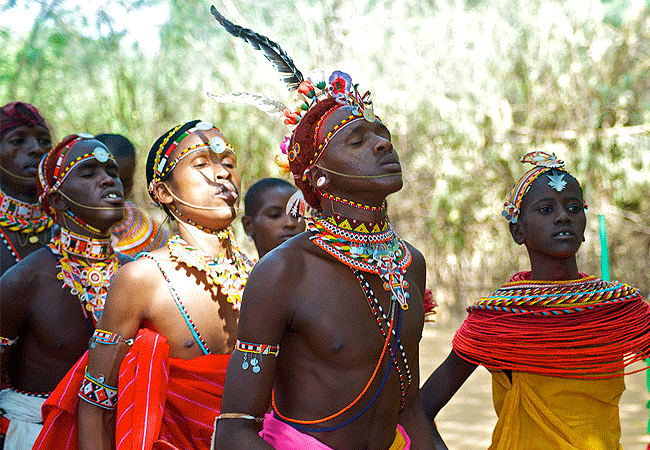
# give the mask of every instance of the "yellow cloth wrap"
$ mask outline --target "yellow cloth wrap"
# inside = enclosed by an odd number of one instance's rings
[[[516,371],[512,371],[512,383],[503,371],[491,371],[494,408],[498,417],[489,450],[622,450],[620,443],[621,432],[618,403],[625,388],[625,384],[622,376],[608,379],[590,380],[571,379],[545,376]]]
[[[399,428],[396,431],[396,433],[394,441],[391,445],[389,449],[390,450],[400,450],[404,449],[407,443],[406,439],[405,438],[402,434]]]

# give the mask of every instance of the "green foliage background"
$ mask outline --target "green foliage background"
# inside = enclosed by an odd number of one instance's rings
[[[464,306],[501,283],[514,271],[529,268],[525,250],[512,243],[499,210],[509,189],[525,168],[517,161],[523,153],[534,150],[555,152],[582,183],[589,206],[586,242],[578,255],[581,271],[600,274],[597,214],[607,216],[612,277],[635,285],[648,295],[650,282],[650,0],[394,0],[298,0],[280,3],[273,0],[219,0],[216,6],[234,22],[269,36],[290,53],[304,74],[315,68],[347,70],[362,87],[373,91],[375,110],[390,127],[405,170],[405,189],[389,198],[391,217],[401,235],[421,249],[428,261],[428,282],[440,304],[438,321],[463,317]],[[52,126],[56,139],[77,131],[123,133],[135,143],[140,157],[140,179],[149,147],[160,134],[177,123],[194,118],[212,120],[228,136],[238,152],[245,188],[261,177],[279,175],[272,160],[287,127],[253,108],[215,103],[205,93],[258,92],[290,103],[290,99],[268,61],[220,29],[209,13],[209,0],[105,0],[95,16],[89,17],[65,0],[43,0],[30,33],[17,34],[4,24],[0,26],[0,101],[21,100],[36,104]],[[132,11],[167,2],[171,14],[160,30],[161,48],[152,55],[137,46],[121,45],[124,34],[112,13],[117,4]],[[0,12],[25,6],[20,0],[0,2]],[[143,181],[135,195],[141,204],[149,202]]]

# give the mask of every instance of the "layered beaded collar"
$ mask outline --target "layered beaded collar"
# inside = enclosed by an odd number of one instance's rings
[[[55,236],[47,246],[58,259],[59,272],[57,278],[63,282],[63,286],[69,288],[72,294],[79,298],[86,318],[94,328],[104,309],[105,300],[110,282],[118,267],[119,260],[110,243],[110,239],[91,239],[74,233],[62,227],[60,236]]]
[[[6,227],[10,230],[25,234],[30,234],[34,235],[50,228],[53,224],[53,220],[41,210],[38,203],[26,203],[9,196],[0,190],[0,225]],[[38,238],[35,236],[30,236],[30,242],[35,244]]]
[[[69,254],[79,257],[101,260],[108,259],[113,251],[111,243],[110,236],[102,238],[90,238],[73,232],[63,227],[60,232],[60,244],[62,249]]]
[[[243,252],[234,241],[232,228],[228,227],[216,235],[224,242],[229,242],[232,252],[231,259],[222,253],[216,257],[190,245],[177,234],[171,237],[167,244],[172,260],[179,262],[190,268],[194,268],[206,274],[207,281],[217,287],[222,294],[226,296],[228,302],[232,304],[233,308],[239,310],[243,292],[248,276],[256,261]]]
[[[383,282],[384,289],[391,293],[391,299],[399,302],[402,309],[407,309],[409,295],[407,291],[409,284],[405,278],[406,271],[412,261],[412,257],[407,245],[394,231],[389,222],[385,219],[378,223],[372,223],[357,221],[337,215],[329,216],[319,214],[307,220],[307,227],[312,234],[311,241],[326,252],[344,264],[352,268],[379,275]]]

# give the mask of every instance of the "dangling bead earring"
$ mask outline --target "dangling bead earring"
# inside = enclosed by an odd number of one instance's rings
[[[317,187],[321,187],[325,184],[326,180],[327,179],[323,176],[319,177],[316,182]]]

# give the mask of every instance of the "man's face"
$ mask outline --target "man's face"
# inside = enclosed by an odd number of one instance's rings
[[[117,157],[116,159],[119,169],[119,175],[122,182],[124,194],[124,198],[126,199],[130,198],[132,192],[133,184],[133,180],[135,172],[135,159],[127,156]]]
[[[222,229],[228,226],[236,216],[236,210],[239,203],[239,195],[241,187],[241,178],[237,169],[237,158],[234,152],[227,146],[222,153],[215,153],[208,144],[196,150],[192,150],[179,161],[173,169],[170,178],[164,182],[176,197],[180,198],[183,202],[173,199],[173,206],[180,211],[182,215],[202,226],[212,229]],[[203,143],[201,137],[193,133],[185,138],[172,154],[169,159],[174,160],[183,150]],[[227,143],[224,136],[214,130],[210,130],[201,132],[209,140],[217,136]]]
[[[85,222],[101,230],[107,230],[122,219],[124,214],[123,188],[118,173],[118,167],[115,161],[110,157],[106,162],[101,162],[94,158],[90,158],[75,165],[68,174],[59,190],[73,201],[65,199],[71,212]],[[95,148],[100,147],[108,152],[105,145],[96,140],[88,139],[76,143],[68,152],[65,159],[67,164],[85,154],[92,153]]]
[[[389,194],[398,191],[402,186],[402,171],[398,156],[391,142],[391,134],[384,124],[377,119],[371,123],[364,119],[352,121],[341,128],[332,137],[317,164],[331,170],[343,173],[352,177],[341,177],[334,174],[329,175],[333,181],[330,186],[345,198],[350,198],[356,192],[368,192],[377,194],[384,197]],[[352,114],[352,106],[343,106],[330,115],[321,128],[319,139],[324,139],[325,135],[344,119]]]
[[[4,171],[2,173],[2,184],[9,184],[33,187],[37,182],[37,170],[38,164],[44,154],[48,152],[52,147],[51,137],[48,129],[40,125],[22,126],[11,129],[0,139],[0,165],[8,172],[17,176],[13,177]]]
[[[305,222],[286,214],[286,206],[289,199],[296,190],[283,186],[278,186],[265,189],[260,195],[259,200],[260,204],[256,215],[247,219],[244,224],[245,230],[253,239],[260,257],[272,250],[294,236],[305,230]]]
[[[586,220],[582,190],[576,180],[567,173],[560,171],[554,172],[564,176],[563,180],[568,184],[559,192],[548,184],[550,180],[548,176],[554,171],[547,171],[536,179],[523,199],[518,222],[523,232],[524,241],[529,253],[542,255],[546,257],[563,259],[575,255],[583,241],[586,224]]]

